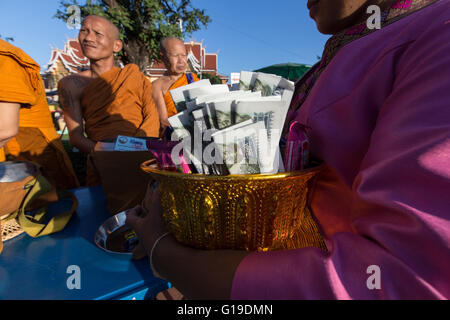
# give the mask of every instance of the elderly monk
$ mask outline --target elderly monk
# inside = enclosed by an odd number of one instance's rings
[[[162,130],[166,127],[170,126],[168,118],[178,113],[170,93],[170,90],[178,88],[199,80],[195,74],[185,73],[188,66],[186,50],[184,43],[180,39],[170,37],[162,40],[160,47],[162,60],[168,70],[165,75],[153,82],[153,98],[157,106],[160,117],[160,121]]]
[[[104,17],[92,15],[85,18],[79,33],[79,39],[84,55],[90,59],[90,69],[81,73],[63,78],[59,83],[60,102],[64,110],[66,123],[69,130],[70,140],[73,145],[81,151],[89,154],[93,151],[97,143],[104,140],[113,139],[120,135],[138,137],[158,137],[160,127],[158,111],[152,98],[152,84],[139,70],[135,64],[129,64],[122,69],[115,66],[114,55],[122,50],[122,45],[117,27]],[[90,161],[88,161],[87,174],[87,185],[93,185],[99,182],[95,175]]]
[[[70,160],[55,129],[46,98],[45,90],[40,75],[40,68],[38,64],[20,49],[0,39],[0,103],[2,111],[9,114],[0,117],[0,126],[5,133],[0,133],[0,149],[6,140],[10,140],[0,152],[0,162],[6,159],[21,161],[25,160],[34,162],[41,166],[42,173],[56,188],[63,189],[75,188],[79,186],[78,180],[75,174]],[[18,123],[18,134],[14,137],[16,126],[7,126],[6,121],[14,118],[14,124]]]

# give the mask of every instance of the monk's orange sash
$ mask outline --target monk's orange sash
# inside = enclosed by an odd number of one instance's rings
[[[94,80],[84,89],[81,102],[83,117],[85,121],[85,130],[89,138],[95,141],[101,141],[107,139],[115,138],[119,135],[132,136],[137,136],[158,137],[160,124],[157,109],[152,97],[152,89],[151,82],[142,74],[137,66],[132,63],[122,69],[115,67]]]
[[[166,106],[168,113],[168,118],[169,118],[178,113],[171,95],[169,91],[189,84],[188,81],[187,76],[188,75],[184,74],[173,84],[172,85],[164,96],[164,98]],[[199,81],[198,77],[194,74],[192,74],[194,81]]]

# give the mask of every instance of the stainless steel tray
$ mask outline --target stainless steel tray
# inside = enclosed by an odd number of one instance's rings
[[[130,227],[125,224],[126,218],[126,210],[108,219],[100,226],[95,235],[94,242],[99,248],[107,252],[125,256],[127,255],[131,257],[133,249],[135,248],[138,242],[136,234]]]

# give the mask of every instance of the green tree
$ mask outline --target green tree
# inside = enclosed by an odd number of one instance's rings
[[[76,0],[60,0],[60,7],[54,17],[67,22],[71,15],[67,13],[67,8],[72,5],[76,5],[81,8],[81,18],[93,14],[105,17],[114,23],[119,29],[124,48],[120,54],[123,64],[136,63],[144,73],[153,60],[158,60],[160,56],[159,46],[162,39],[169,36],[184,37],[200,29],[202,24],[205,28],[211,21],[210,17],[206,15],[204,10],[192,7],[191,0],[88,0],[82,5]],[[183,30],[180,30],[180,21]]]
[[[222,84],[222,80],[217,76],[212,74],[206,73],[202,73],[201,76],[202,79],[209,79],[212,85],[213,84]],[[200,74],[198,76],[200,79]]]

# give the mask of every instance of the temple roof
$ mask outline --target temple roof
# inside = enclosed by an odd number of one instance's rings
[[[58,71],[58,64],[62,64],[69,73],[77,73],[90,67],[89,60],[84,55],[77,39],[68,39],[65,45],[64,50],[52,48],[51,58],[47,66],[47,70],[43,74],[51,74]],[[196,72],[207,72],[226,78],[218,73],[218,53],[206,53],[206,49],[201,42],[188,41],[190,42],[185,42],[186,50],[188,53],[188,60],[191,67]],[[155,61],[147,69],[148,74],[153,77],[157,77],[162,75],[166,72],[166,68],[161,61]]]
[[[62,63],[67,70],[71,73],[77,73],[84,69],[89,68],[89,61],[82,52],[81,47],[79,43],[76,39],[68,39],[65,46],[64,50],[52,48],[51,59],[47,65],[47,69],[45,73],[50,73],[54,72],[58,65],[58,61]]]

